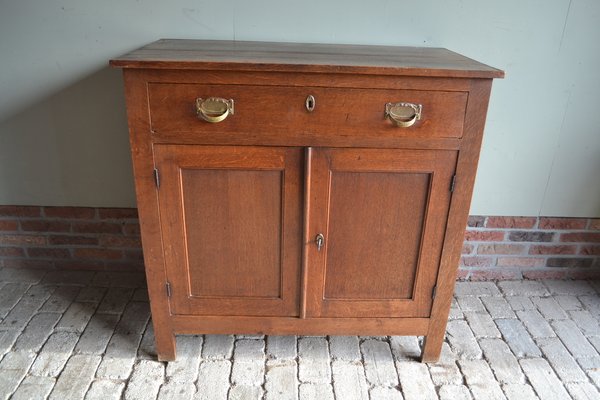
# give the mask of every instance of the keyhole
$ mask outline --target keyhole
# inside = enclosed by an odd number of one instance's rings
[[[315,105],[315,99],[313,95],[309,95],[306,99],[305,104],[307,111],[310,112],[314,111]]]

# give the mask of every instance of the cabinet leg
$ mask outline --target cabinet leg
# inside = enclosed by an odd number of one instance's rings
[[[154,325],[155,331],[155,343],[157,355],[159,361],[174,361],[176,358],[176,341],[175,336],[171,330],[158,327]]]
[[[430,332],[424,339],[423,349],[421,356],[421,362],[426,363],[434,363],[438,361],[440,357],[441,351],[442,346],[444,338],[444,330],[439,330],[435,332]]]

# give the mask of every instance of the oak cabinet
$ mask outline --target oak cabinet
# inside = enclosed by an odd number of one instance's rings
[[[179,40],[161,40],[110,62],[123,68],[140,223],[158,357],[162,360],[175,359],[175,334],[210,333],[424,335],[423,361],[438,359],[444,334],[469,207],[492,78],[502,76],[503,72],[443,49]]]

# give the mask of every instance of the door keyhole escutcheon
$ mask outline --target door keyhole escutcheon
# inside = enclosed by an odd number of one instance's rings
[[[324,245],[325,239],[323,234],[322,233],[318,233],[315,238],[315,242],[317,246],[317,250],[320,251]]]

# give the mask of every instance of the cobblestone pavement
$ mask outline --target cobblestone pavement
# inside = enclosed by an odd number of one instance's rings
[[[156,361],[153,348],[153,336],[143,275],[136,273],[115,273],[80,271],[49,271],[0,269],[0,399],[208,399],[339,399],[420,399],[600,399],[600,283],[583,281],[517,281],[458,283],[441,360],[436,364],[422,364],[415,361],[420,352],[420,341],[414,337],[297,337],[236,335],[178,336],[178,361],[166,363]]]

